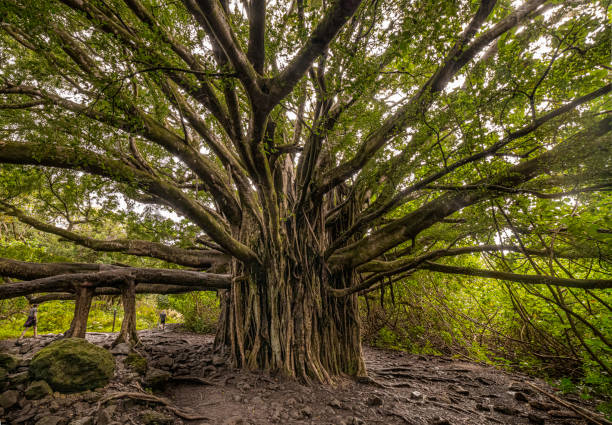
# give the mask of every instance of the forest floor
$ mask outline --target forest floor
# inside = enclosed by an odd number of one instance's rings
[[[558,394],[546,382],[525,375],[508,373],[487,365],[437,356],[418,356],[395,351],[364,347],[367,366],[371,380],[357,381],[347,378],[339,379],[335,385],[303,385],[294,381],[264,373],[251,373],[229,368],[224,358],[213,353],[212,336],[182,332],[174,329],[140,331],[143,344],[138,351],[148,359],[149,370],[169,379],[165,387],[154,395],[144,390],[143,377],[124,365],[127,352],[120,347],[114,350],[117,366],[114,379],[103,389],[70,395],[55,394],[42,400],[26,400],[23,396],[17,405],[4,413],[1,424],[49,424],[53,425],[76,424],[82,425],[157,424],[227,425],[250,424],[409,424],[416,425],[501,424],[610,424],[595,412],[595,405],[572,396]],[[0,352],[11,352],[27,359],[54,339],[52,334],[36,339],[28,339],[21,345],[15,345],[15,340],[0,341]],[[90,333],[87,338],[90,342],[109,347],[114,334]],[[39,422],[46,417],[56,418],[55,422]],[[583,415],[592,416],[589,422]]]

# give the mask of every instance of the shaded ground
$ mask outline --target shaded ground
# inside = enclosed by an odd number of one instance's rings
[[[139,350],[149,361],[149,375],[170,376],[159,371],[170,371],[171,379],[156,395],[166,399],[183,414],[206,417],[198,420],[179,419],[176,414],[156,401],[145,402],[125,397],[104,401],[110,395],[129,392],[149,397],[144,387],[150,383],[151,376],[145,379],[124,365],[126,352],[120,348],[114,353],[117,360],[116,376],[108,386],[101,390],[64,396],[59,394],[36,401],[20,398],[18,405],[0,415],[1,423],[57,425],[68,424],[91,425],[162,423],[203,425],[208,424],[395,424],[429,425],[462,424],[564,424],[609,423],[596,414],[596,422],[590,422],[561,403],[567,402],[594,412],[594,405],[577,399],[555,394],[562,401],[557,401],[539,390],[549,393],[555,393],[545,382],[518,374],[509,374],[485,365],[435,356],[417,356],[393,351],[365,348],[366,361],[372,382],[362,382],[342,378],[335,386],[306,386],[277,376],[233,370],[226,365],[224,358],[212,353],[212,337],[169,330],[163,332],[155,330],[139,332],[144,344]],[[14,340],[0,341],[0,351],[18,353],[27,360],[39,349],[53,340],[53,336],[45,336],[37,341],[30,340],[22,346],[15,346]],[[110,345],[112,334],[90,333],[87,339],[99,345]],[[57,417],[56,422],[39,422],[46,417]],[[193,383],[199,377],[201,382]]]

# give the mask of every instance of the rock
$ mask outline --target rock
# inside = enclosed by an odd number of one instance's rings
[[[451,425],[451,422],[447,419],[438,416],[431,419],[431,425]]]
[[[424,396],[421,392],[417,391],[412,391],[410,394],[410,398],[416,400],[421,400],[425,397]]]
[[[111,405],[107,407],[98,411],[97,420],[97,425],[109,425],[113,422],[112,420],[112,416],[116,409],[116,405]]]
[[[167,356],[164,356],[157,360],[157,366],[161,368],[168,368],[172,367],[174,363],[171,357]]]
[[[33,400],[38,400],[51,395],[53,391],[47,382],[42,380],[38,381],[34,381],[26,388],[25,393],[26,398]]]
[[[70,421],[70,425],[94,425],[94,422],[93,417],[89,416],[85,417],[84,417],[76,419],[71,422]]]
[[[113,348],[109,351],[114,355],[127,355],[129,354],[131,350],[130,346],[126,343],[119,343]]]
[[[0,353],[0,367],[6,369],[7,371],[11,371],[15,369],[19,364],[19,358],[16,357],[7,353]]]
[[[67,421],[65,417],[64,417],[49,415],[50,416],[45,416],[40,419],[36,422],[36,425],[63,425],[67,423]]]
[[[62,392],[76,392],[101,387],[107,384],[114,374],[115,364],[114,359],[108,351],[81,338],[66,338],[52,343],[38,352],[33,358],[30,365],[30,374],[36,379],[45,380],[54,390]]]
[[[10,375],[8,375],[8,379],[11,384],[12,385],[16,385],[24,383],[28,381],[29,377],[29,373],[27,372],[19,372],[21,373],[17,373]]]
[[[222,356],[218,355],[214,355],[212,359],[212,365],[216,366],[217,367],[224,365],[226,363],[224,358]]]
[[[148,410],[141,413],[140,416],[141,423],[145,425],[171,425],[175,419],[172,417],[153,410]]]
[[[504,405],[494,405],[493,408],[494,411],[507,415],[515,415],[519,413],[520,412],[516,409],[510,406]]]
[[[521,392],[518,392],[514,393],[514,399],[521,402],[528,402],[528,398],[525,393]]]
[[[147,372],[144,378],[144,382],[146,386],[156,389],[160,389],[164,387],[167,383],[171,377],[171,375],[169,372],[155,368],[150,368]]]
[[[145,375],[147,370],[147,360],[143,357],[136,353],[129,353],[124,361],[125,365],[129,367],[141,375]]]
[[[516,382],[511,382],[508,387],[509,390],[512,391],[518,392],[522,392],[526,394],[533,394],[533,390],[529,387],[520,383]]]
[[[542,416],[532,412],[528,413],[528,418],[529,422],[539,425],[543,425],[545,422],[545,418]]]
[[[341,409],[342,407],[341,403],[340,401],[336,399],[332,399],[328,404],[330,406],[334,408]]]
[[[459,394],[464,395],[469,395],[469,391],[461,386],[452,384],[453,385],[449,385],[449,389]]]
[[[264,402],[264,401],[261,397],[257,396],[256,396],[251,399],[251,403],[256,404],[263,404]]]
[[[556,405],[551,403],[541,402],[537,401],[533,401],[529,403],[529,404],[532,409],[540,410],[545,411],[552,410],[556,408]]]
[[[307,407],[302,408],[300,412],[301,416],[305,418],[309,418],[313,416],[313,412],[311,408],[307,406]]]
[[[243,399],[240,395],[236,394],[233,397],[233,401],[238,403],[242,403]]]
[[[19,395],[18,391],[12,390],[8,390],[10,391],[5,391],[4,393],[0,394],[0,407],[5,408],[3,409],[8,409],[15,405],[18,401]]]
[[[491,405],[486,405],[482,403],[477,403],[476,405],[476,409],[480,411],[490,412],[491,408]]]
[[[383,400],[378,396],[376,395],[372,395],[366,399],[366,404],[369,406],[373,407],[380,406],[383,404]]]

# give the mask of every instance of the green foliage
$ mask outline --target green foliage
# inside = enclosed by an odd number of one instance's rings
[[[214,333],[218,322],[220,311],[220,304],[216,294],[209,292],[194,292],[189,294],[179,295],[173,295],[168,297],[169,304],[173,309],[182,314],[184,321],[183,326],[188,330],[201,333]]]

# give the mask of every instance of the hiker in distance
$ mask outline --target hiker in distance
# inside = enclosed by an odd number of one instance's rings
[[[159,314],[159,328],[162,328],[160,329],[165,330],[166,314],[165,310],[162,310]]]
[[[21,340],[24,336],[28,328],[33,327],[33,334],[34,338],[38,338],[37,331],[37,310],[38,304],[33,304],[30,309],[26,321],[24,325],[24,329],[20,336],[17,340]]]

